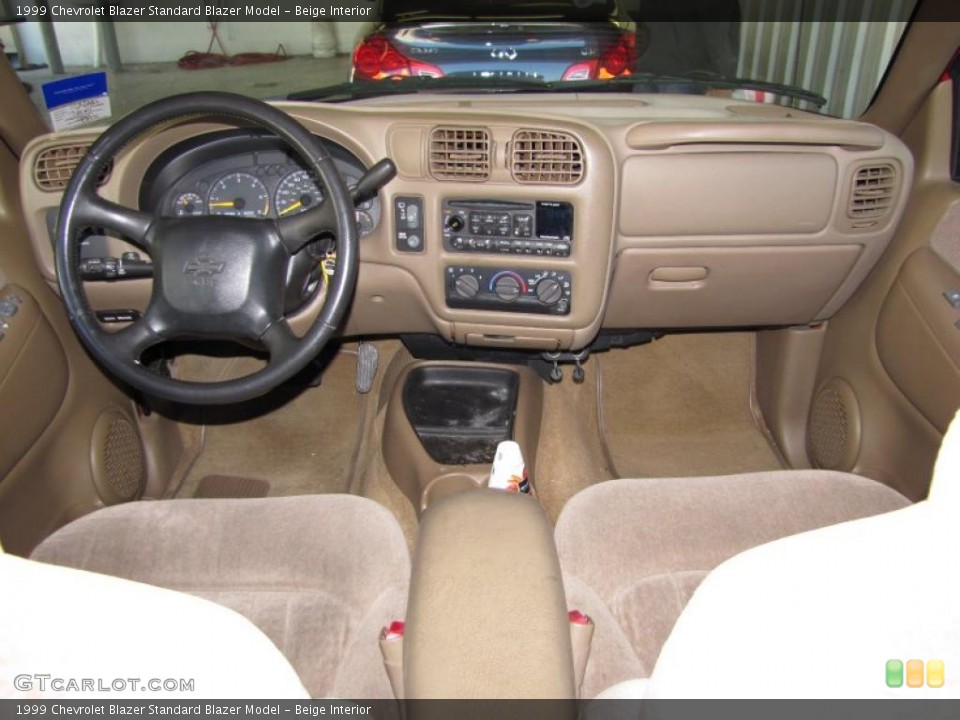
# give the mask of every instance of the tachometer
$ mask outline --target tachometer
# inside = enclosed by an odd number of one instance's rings
[[[304,170],[297,170],[285,176],[278,186],[275,196],[275,206],[280,217],[296,214],[322,202],[323,198],[322,192],[314,174]]]
[[[196,216],[205,214],[205,207],[203,199],[198,194],[191,192],[186,192],[177,197],[174,204],[174,211],[176,216]]]
[[[264,184],[252,174],[243,172],[237,172],[225,176],[216,181],[211,188],[208,195],[208,207],[211,214],[245,217],[266,217],[269,211],[269,194]]]

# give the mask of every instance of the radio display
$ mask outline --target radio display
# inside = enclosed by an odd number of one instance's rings
[[[566,202],[536,201],[536,234],[539,239],[570,240],[573,233],[573,208],[571,204]]]

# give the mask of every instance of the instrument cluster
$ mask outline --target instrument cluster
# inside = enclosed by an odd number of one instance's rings
[[[230,154],[202,160],[182,174],[162,193],[161,207],[164,214],[172,216],[222,215],[255,218],[282,218],[302,213],[324,201],[326,192],[313,172],[303,167],[299,160],[284,150],[269,146],[249,148],[235,145]],[[377,228],[381,216],[379,199],[373,198],[356,206],[356,217],[361,236],[369,235]],[[334,153],[335,164],[350,189],[357,184],[365,170],[358,160],[345,152]]]

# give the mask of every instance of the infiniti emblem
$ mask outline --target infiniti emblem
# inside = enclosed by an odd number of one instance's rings
[[[501,48],[492,50],[490,54],[491,58],[502,60],[507,60],[511,61],[516,59],[518,54],[515,48],[509,47],[511,48]]]
[[[220,274],[225,267],[226,263],[218,260],[214,260],[207,256],[199,256],[185,263],[183,271],[184,275],[192,276],[192,282],[196,285],[213,285],[216,281],[216,276]]]

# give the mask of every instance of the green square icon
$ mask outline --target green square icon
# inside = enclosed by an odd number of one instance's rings
[[[903,686],[904,680],[904,665],[901,660],[891,659],[886,662],[886,683],[889,688],[898,688]]]

